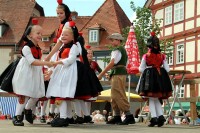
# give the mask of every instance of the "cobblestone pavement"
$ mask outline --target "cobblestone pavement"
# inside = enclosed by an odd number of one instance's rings
[[[50,126],[46,124],[42,124],[38,121],[35,121],[33,125],[30,124],[25,121],[25,126],[23,127],[17,127],[12,125],[12,121],[10,120],[0,120],[0,133],[199,133],[200,131],[200,126],[179,125],[164,125],[164,126],[160,128],[156,127],[147,127],[147,124],[141,123],[137,123],[133,125],[106,125],[105,123],[85,124],[80,124],[70,125],[67,127],[56,127],[58,128],[50,127]]]

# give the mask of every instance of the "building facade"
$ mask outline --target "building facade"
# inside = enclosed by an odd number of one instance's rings
[[[192,74],[188,74],[187,73],[186,78],[190,79],[199,78],[200,76],[200,1],[198,0],[147,0],[145,4],[145,7],[150,8],[152,11],[152,15],[156,17],[155,18],[159,19],[163,19],[163,20],[160,26],[161,29],[160,38],[161,39],[173,38],[173,54],[172,56],[168,58],[168,62],[172,70],[188,70],[192,72]],[[190,93],[190,85],[184,85],[186,86],[182,86],[179,92],[179,97],[189,97]],[[196,92],[196,96],[199,96],[200,92],[199,91],[200,85],[198,84],[196,85],[195,86]]]

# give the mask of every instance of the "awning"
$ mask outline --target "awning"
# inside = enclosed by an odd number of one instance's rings
[[[102,94],[97,97],[97,102],[104,101],[110,101],[111,99],[111,89],[107,89],[109,90],[105,90],[100,93]],[[130,93],[130,101],[141,102],[143,102],[143,98],[142,100],[141,96],[138,95],[133,93]],[[126,94],[127,98],[129,95],[129,94],[127,91]]]
[[[181,104],[183,108],[183,110],[189,110],[190,108],[190,102],[181,102]],[[176,101],[173,108],[173,110],[177,110],[181,108],[180,107],[178,103]],[[197,109],[200,109],[200,102],[197,102],[196,105]],[[166,110],[170,110],[169,109],[168,105],[165,105],[164,109]],[[170,105],[171,107],[172,102]]]

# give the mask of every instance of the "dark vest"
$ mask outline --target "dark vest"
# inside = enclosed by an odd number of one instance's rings
[[[120,61],[116,64],[114,66],[111,70],[111,75],[110,73],[111,77],[113,75],[126,75],[127,73],[126,67],[127,61],[127,57],[128,59],[127,54],[125,48],[122,46],[120,46],[116,49],[119,50],[121,52],[122,56]]]

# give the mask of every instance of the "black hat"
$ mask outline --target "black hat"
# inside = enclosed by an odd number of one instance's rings
[[[151,49],[154,49],[158,51],[162,51],[160,49],[160,45],[158,37],[155,35],[155,32],[151,32],[151,36],[147,39],[147,47]],[[157,47],[156,49],[154,48]]]

